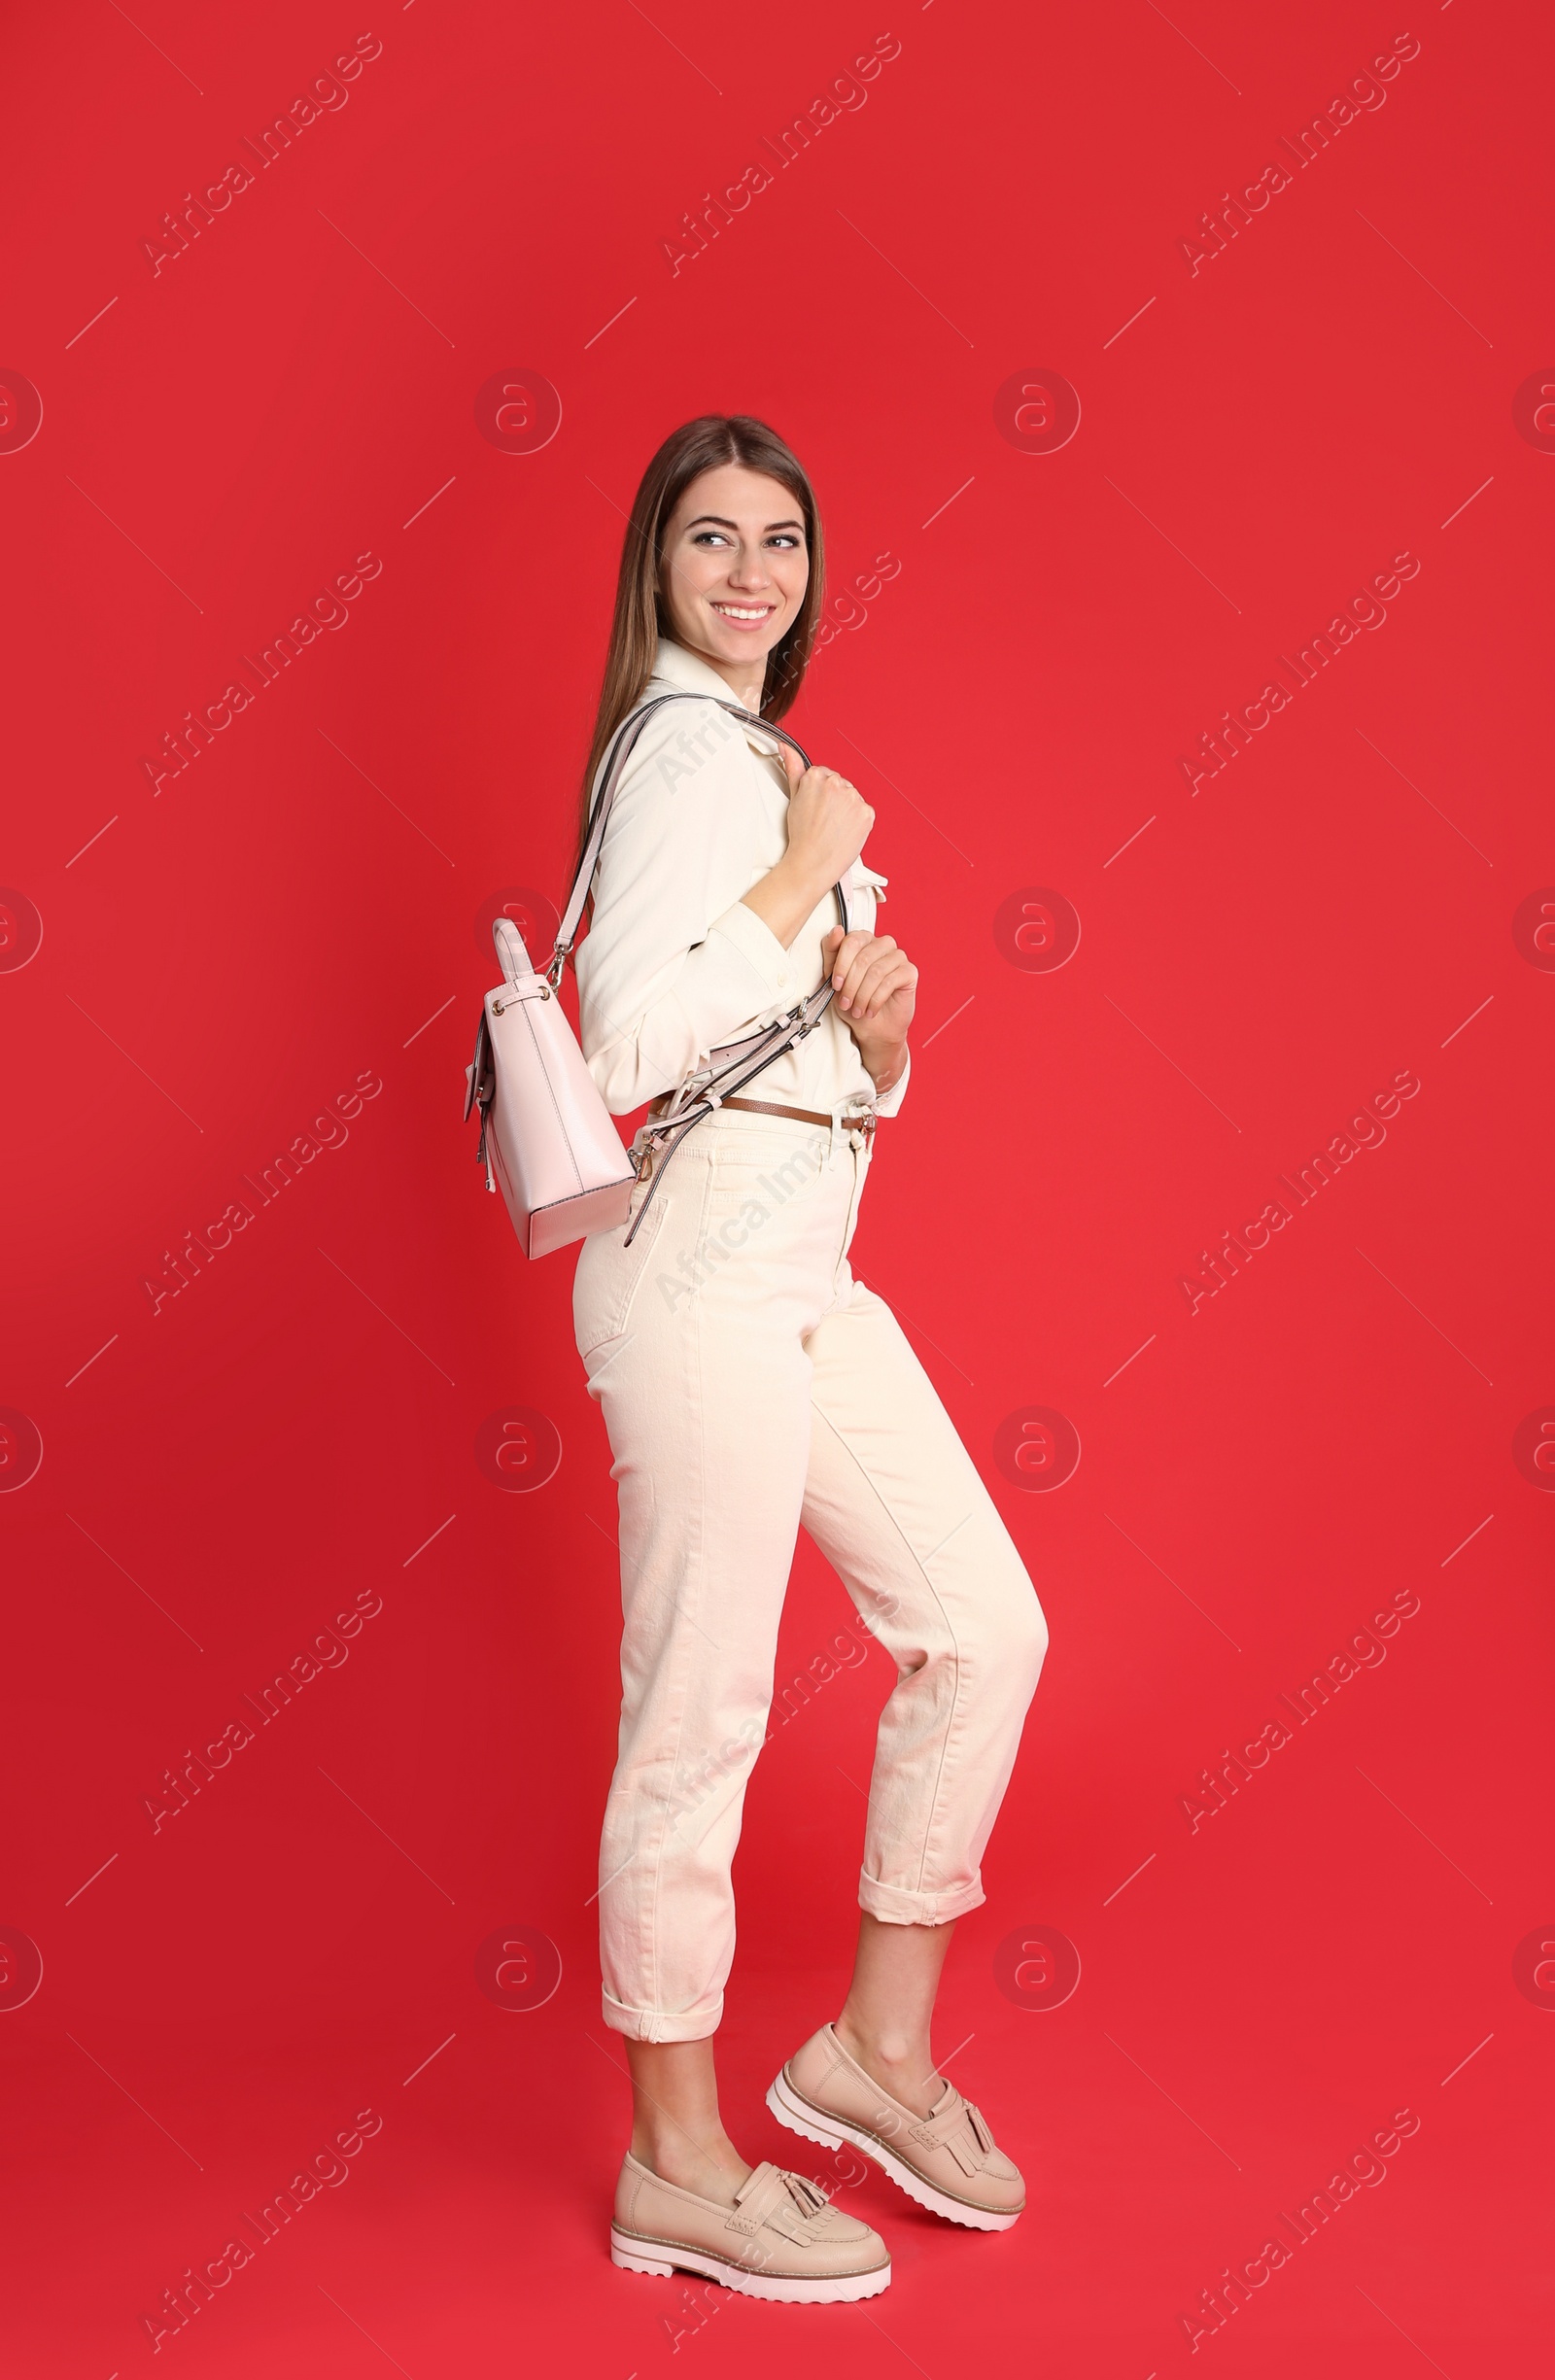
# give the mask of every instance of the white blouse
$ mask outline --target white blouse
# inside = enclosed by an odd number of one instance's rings
[[[618,785],[595,877],[593,921],[575,955],[583,1053],[611,1114],[624,1115],[676,1086],[719,1046],[775,1020],[822,981],[821,940],[839,920],[830,890],[787,949],[742,897],[785,854],[788,783],[778,745],[715,707],[732,692],[715,671],[683,648],[662,638],[644,702],[673,690],[708,696],[707,703],[675,703],[655,713],[643,730]],[[878,1099],[854,1039],[833,1002],[812,1032],[750,1085],[744,1095],[823,1112],[852,1098],[875,1102],[881,1116],[895,1115],[905,1093],[911,1061],[891,1090]],[[844,880],[850,928],[872,932],[886,880],[858,860]]]

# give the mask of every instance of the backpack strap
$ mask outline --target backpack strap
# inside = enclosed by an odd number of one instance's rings
[[[802,745],[784,730],[731,702],[686,692],[658,696],[635,708],[618,729],[597,771],[587,836],[559,924],[558,932],[547,973],[553,990],[558,986],[571,951],[603,845],[608,819],[625,766],[648,719],[659,709],[674,702],[713,700],[740,723],[773,737],[797,752],[807,768],[812,764]],[[843,920],[846,926],[846,905],[840,885],[835,888]]]

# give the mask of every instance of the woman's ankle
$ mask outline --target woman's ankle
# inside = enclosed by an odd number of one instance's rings
[[[935,2071],[928,2036],[915,2037],[895,2029],[870,2025],[846,2007],[832,2028],[849,2056],[901,2104],[926,2116],[944,2087]]]
[[[734,2205],[737,2192],[752,2170],[721,2129],[716,2135],[694,2137],[675,2128],[635,2129],[631,2144],[632,2156],[665,2183],[719,2204]]]

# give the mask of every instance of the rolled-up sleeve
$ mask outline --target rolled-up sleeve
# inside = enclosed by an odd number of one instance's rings
[[[912,1055],[909,1048],[901,1075],[888,1092],[877,1096],[876,1106],[878,1115],[882,1118],[894,1117],[899,1111],[907,1090],[912,1066]]]
[[[871,867],[860,856],[854,863],[847,881],[850,921],[870,932],[877,931],[879,923],[878,910],[884,901],[888,880]],[[907,1091],[912,1060],[909,1049],[901,1075],[888,1093],[876,1095],[876,1113],[882,1118],[893,1117],[898,1113]]]
[[[748,863],[755,824],[743,737],[715,703],[673,705],[649,720],[627,767],[613,804],[595,881],[593,922],[577,955],[582,1049],[608,1110],[623,1115],[682,1082],[719,1046],[787,1011],[802,994],[798,969],[770,927],[738,898],[755,880]]]

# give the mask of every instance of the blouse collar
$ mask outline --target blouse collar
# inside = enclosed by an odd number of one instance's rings
[[[711,666],[671,639],[660,637],[652,673],[653,681],[673,686],[677,690],[708,696],[726,704],[735,700],[732,688]],[[770,757],[775,745],[746,728],[746,741],[754,750]]]

